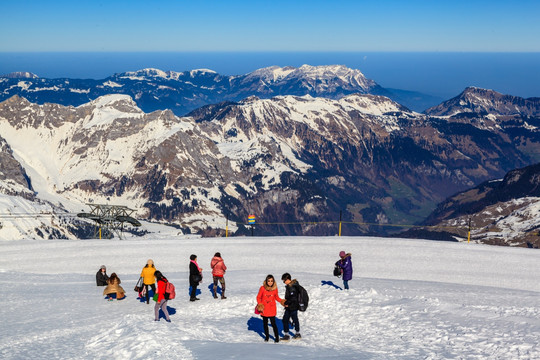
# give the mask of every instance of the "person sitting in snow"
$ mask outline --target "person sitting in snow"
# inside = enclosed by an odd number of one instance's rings
[[[226,299],[225,292],[225,282],[224,275],[227,269],[227,268],[219,252],[216,252],[212,260],[210,265],[212,269],[213,281],[213,297],[217,299],[217,285],[219,280],[221,286],[221,299]]]
[[[342,276],[344,287],[347,291],[349,289],[348,282],[348,281],[352,279],[353,270],[352,265],[351,257],[351,253],[345,253],[345,251],[342,251],[339,253],[340,259],[334,264],[342,269]]]
[[[106,266],[104,265],[102,265],[96,274],[96,280],[97,286],[107,286],[107,281],[109,278],[109,277],[106,273]]]
[[[125,297],[125,293],[124,289],[120,286],[121,282],[119,278],[116,273],[112,273],[110,278],[109,278],[107,282],[107,286],[104,290],[102,294],[107,296],[107,301],[112,301],[115,296],[117,300],[121,300]]]

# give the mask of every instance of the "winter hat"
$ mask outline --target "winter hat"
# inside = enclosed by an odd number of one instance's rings
[[[105,269],[106,271],[106,267],[107,266],[103,265],[99,268],[101,269]]]
[[[152,259],[148,259],[147,261],[147,265],[154,265],[154,263]]]
[[[339,254],[339,256],[343,258],[346,254],[345,251],[341,251]]]

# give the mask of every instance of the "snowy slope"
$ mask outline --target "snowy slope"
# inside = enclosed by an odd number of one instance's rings
[[[299,158],[306,137],[299,134],[307,129],[311,132],[327,139],[349,133],[350,141],[354,143],[362,142],[354,121],[364,121],[375,128],[390,132],[400,129],[395,115],[386,115],[406,109],[384,97],[368,95],[350,95],[338,101],[322,98],[285,96],[268,99],[248,98],[237,105],[240,119],[254,118],[253,122],[238,123],[237,119],[196,123],[192,117],[179,118],[167,111],[157,111],[146,115],[128,95],[114,94],[101,97],[79,107],[66,107],[55,104],[36,105],[16,96],[3,103],[0,115],[0,131],[13,151],[13,155],[26,171],[38,198],[64,207],[72,213],[80,212],[84,203],[114,203],[138,209],[137,216],[148,219],[149,197],[158,220],[165,218],[158,206],[176,206],[175,211],[181,213],[174,220],[194,229],[223,228],[215,222],[223,219],[223,206],[218,200],[226,195],[241,200],[237,187],[251,194],[271,190],[281,185],[283,173],[306,173],[312,166]],[[262,175],[261,185],[255,185],[251,178]],[[146,75],[166,76],[149,68]],[[300,128],[298,135],[290,136],[293,128]],[[168,190],[167,199],[163,197],[164,188],[166,183]],[[11,239],[9,235],[4,236],[0,230],[0,238]]]
[[[160,238],[133,239],[122,241],[30,241],[0,242],[0,259],[1,285],[5,295],[0,298],[0,358],[6,359],[50,358],[61,359],[217,359],[266,359],[289,358],[328,359],[535,359],[540,358],[540,307],[538,301],[540,290],[538,252],[528,249],[400,239],[332,237],[230,238],[198,238],[169,236]],[[300,313],[302,340],[278,344],[262,342],[262,319],[253,313],[256,294],[265,276],[270,273],[279,278],[283,272],[290,272],[310,293],[310,305],[306,313]],[[168,303],[172,322],[153,322],[153,306],[139,302],[132,289],[148,257],[177,287],[177,298]],[[128,294],[124,301],[106,302],[95,284],[94,274],[102,263],[107,265],[108,273],[117,272]],[[209,262],[215,251],[220,251],[228,267],[226,277],[228,300],[214,300],[211,296]],[[341,282],[330,274],[339,250],[351,251],[354,268],[350,291],[341,291]],[[204,274],[199,303],[189,303],[187,286],[188,257],[196,253]],[[278,326],[281,330],[282,309],[278,306]],[[284,294],[283,284],[278,280],[280,297]]]

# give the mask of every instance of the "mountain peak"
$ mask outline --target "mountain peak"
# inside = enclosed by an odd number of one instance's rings
[[[4,78],[19,79],[35,79],[39,78],[38,76],[30,72],[14,72],[4,75],[0,76]]]
[[[131,108],[135,108],[139,111],[141,111],[137,106],[133,99],[128,95],[118,94],[112,94],[108,95],[104,95],[94,100],[87,104],[83,104],[82,106],[87,106],[89,105],[99,109],[103,108],[107,108],[111,107],[116,108],[120,106],[127,106]]]
[[[525,99],[520,97],[502,94],[493,90],[474,87],[467,87],[462,93],[455,97],[425,111],[426,114],[434,116],[455,116],[464,113],[475,113],[481,115],[491,114],[508,116],[509,115],[519,115],[540,116],[540,98],[535,98]]]
[[[460,95],[457,96],[465,96],[473,94],[475,95],[484,96],[502,96],[504,95],[500,93],[490,89],[486,89],[472,86],[468,86]]]
[[[263,68],[258,69],[250,73],[246,76],[247,79],[256,78],[260,78],[267,82],[271,82],[272,83],[280,81],[285,78],[291,73],[297,69],[289,66],[285,67],[273,66]]]
[[[164,71],[159,69],[153,68],[147,68],[139,70],[130,72],[123,73],[116,75],[120,78],[127,78],[135,80],[146,80],[155,78],[166,79],[177,79],[182,73],[171,71]]]

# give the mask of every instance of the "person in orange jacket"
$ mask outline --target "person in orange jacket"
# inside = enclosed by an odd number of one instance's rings
[[[224,275],[227,269],[227,268],[221,256],[220,252],[216,252],[214,256],[211,261],[210,265],[212,269],[213,281],[213,297],[217,299],[217,285],[219,280],[221,286],[221,299],[226,299],[225,292],[225,282]]]
[[[154,310],[155,312],[155,321],[159,321],[159,309],[161,308],[167,322],[171,322],[167,308],[167,303],[168,299],[165,298],[165,293],[166,285],[168,281],[165,276],[164,277],[160,271],[155,271],[155,277],[157,280],[157,285],[158,283],[157,290],[158,298],[156,302]]]
[[[149,285],[155,295],[156,290],[155,281],[155,277],[154,275],[156,270],[152,259],[148,259],[146,264],[144,268],[142,270],[140,277],[144,278],[143,279],[143,283],[146,289],[146,303],[149,304]]]
[[[269,336],[268,321],[270,320],[274,333],[274,342],[279,343],[279,335],[275,318],[277,311],[276,302],[283,304],[284,300],[279,297],[276,283],[273,275],[268,275],[259,290],[257,297],[257,309],[263,318],[265,337],[265,342],[268,342]]]

